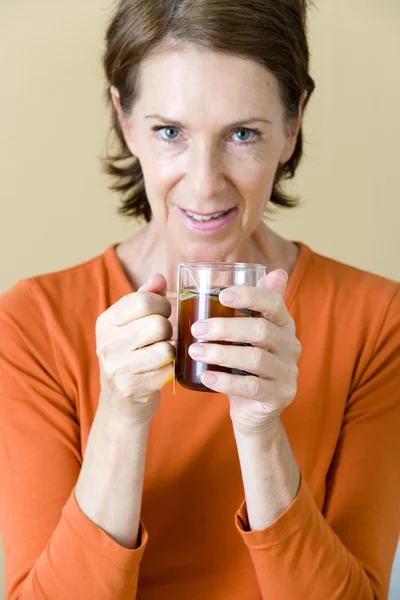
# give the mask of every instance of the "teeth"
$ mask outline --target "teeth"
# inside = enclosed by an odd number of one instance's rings
[[[205,222],[215,219],[217,219],[226,214],[230,211],[227,211],[217,213],[211,216],[204,216],[193,213],[189,211],[186,211],[189,216],[196,221]]]

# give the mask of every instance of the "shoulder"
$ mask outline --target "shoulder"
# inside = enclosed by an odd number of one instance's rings
[[[367,315],[373,320],[382,318],[390,308],[400,303],[400,283],[395,281],[320,254],[301,244],[307,263],[302,284],[305,294],[312,298],[320,305],[329,306],[336,315],[341,311],[347,314],[352,313],[354,319],[357,315]]]
[[[346,384],[351,389],[368,374],[380,372],[385,364],[390,365],[389,369],[396,370],[400,365],[400,283],[341,262],[314,252],[307,246],[300,244],[301,250],[298,273],[290,311],[295,321],[297,333],[305,351],[303,358],[327,373],[332,386]]]
[[[40,311],[46,315],[50,312],[57,314],[72,307],[78,311],[82,310],[86,311],[89,306],[93,305],[93,300],[98,299],[101,292],[105,293],[108,283],[110,269],[108,264],[111,248],[108,248],[105,252],[79,264],[60,270],[20,280],[9,290],[0,295],[0,313],[22,317]]]
[[[293,308],[294,317],[299,326],[304,340],[313,348],[318,347],[322,355],[324,351],[331,364],[334,357],[342,373],[347,370],[354,381],[358,380],[373,358],[381,363],[387,361],[397,365],[400,357],[400,283],[324,256],[310,250],[307,246],[301,245],[303,254],[303,273]]]
[[[31,379],[36,380],[45,373],[65,390],[69,397],[73,397],[75,388],[71,378],[71,373],[77,373],[77,359],[89,367],[95,359],[95,324],[98,316],[107,309],[112,301],[110,290],[114,271],[110,247],[106,252],[89,260],[63,270],[36,276],[18,281],[10,290],[0,296],[0,365],[6,365],[6,371],[20,373],[21,368],[25,375],[13,378],[23,381],[26,374],[34,374]],[[4,389],[7,378],[5,373],[0,382]]]
[[[114,284],[114,267],[111,247],[103,253],[91,259],[71,267],[58,271],[44,274],[18,281],[12,288],[0,296],[0,329],[2,333],[2,342],[8,347],[15,346],[15,351],[23,349],[30,353],[34,349],[38,360],[51,350],[55,357],[61,357],[60,361],[64,360],[66,355],[71,356],[76,352],[87,353],[95,345],[95,326],[98,316],[103,312],[116,300],[110,290],[119,286]]]

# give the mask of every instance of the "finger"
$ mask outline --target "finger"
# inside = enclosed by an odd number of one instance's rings
[[[191,330],[193,337],[199,340],[218,341],[235,342],[252,344],[266,349],[275,354],[283,352],[289,342],[283,330],[264,318],[249,318],[215,318],[199,321],[193,324]]]
[[[144,291],[156,293],[165,293],[167,289],[167,282],[164,276],[158,273],[153,275],[148,279],[146,283],[139,287],[138,291]]]
[[[257,285],[257,287],[262,287],[278,292],[282,297],[287,289],[288,281],[289,277],[287,272],[281,269],[279,269],[270,272],[264,275],[260,280]]]
[[[112,377],[112,385],[116,392],[126,399],[130,400],[139,401],[143,398],[146,399],[155,392],[161,389],[167,383],[173,379],[174,375],[174,364],[172,363],[158,369],[139,374],[132,373],[132,369],[126,368],[121,369]]]
[[[211,390],[231,396],[239,397],[258,401],[264,403],[268,403],[268,411],[280,410],[292,403],[297,391],[297,385],[295,381],[284,383],[273,380],[267,380],[259,377],[249,376],[233,375],[221,372],[207,371],[201,374],[201,380],[203,384]]]
[[[107,379],[112,379],[118,372],[128,372],[133,374],[144,373],[156,370],[167,365],[173,361],[175,357],[175,348],[168,342],[157,342],[159,343],[125,354],[121,354],[110,357],[108,361],[101,360],[102,367],[107,376]]]
[[[291,322],[291,318],[288,312],[282,296],[278,291],[270,290],[263,287],[241,286],[236,286],[225,289],[221,292],[219,298],[222,304],[239,310],[244,309],[252,310],[263,315],[267,319],[276,325],[280,327],[286,326]]]
[[[172,333],[172,325],[168,319],[159,314],[154,314],[132,322],[126,326],[126,332],[124,332],[129,342],[129,349],[132,351],[166,340],[170,340]]]
[[[96,352],[98,357],[101,357],[104,362],[112,361],[119,358],[129,352],[166,340],[170,340],[172,333],[172,325],[166,318],[161,315],[151,315],[127,324],[123,327],[119,327],[111,330],[111,332],[107,329],[104,336],[100,335],[97,341],[97,345]]]
[[[101,328],[103,326],[112,326],[121,327],[132,321],[154,314],[159,314],[167,318],[171,315],[171,304],[167,298],[155,293],[140,291],[125,296],[113,305],[99,317],[97,325]]]
[[[261,348],[252,346],[238,346],[204,343],[191,345],[188,351],[190,355],[194,360],[211,365],[217,365],[233,369],[243,370],[249,373],[266,378],[284,380],[297,376],[297,365],[292,361],[288,362],[283,360],[279,357]]]
[[[175,357],[175,349],[167,340],[133,352],[131,364],[132,372],[138,374],[147,372],[157,370],[173,362]]]

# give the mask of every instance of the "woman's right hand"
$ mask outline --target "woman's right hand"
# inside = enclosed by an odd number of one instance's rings
[[[138,291],[122,298],[99,316],[96,325],[96,351],[99,361],[101,385],[100,402],[120,419],[139,425],[148,424],[155,414],[160,398],[159,390],[174,377],[174,365],[175,349],[171,343],[172,327],[168,319],[171,313],[171,306],[164,294],[168,284],[162,275],[155,274]]]

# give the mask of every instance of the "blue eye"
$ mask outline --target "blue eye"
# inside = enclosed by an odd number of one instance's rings
[[[241,142],[248,143],[254,139],[250,136],[256,136],[256,138],[259,134],[260,133],[255,130],[247,129],[239,129],[235,131],[233,135],[239,136],[238,137],[238,141]]]
[[[172,127],[158,127],[154,130],[159,132],[161,138],[166,141],[175,141],[179,136],[179,132],[176,128]]]
[[[237,136],[238,139],[234,139],[233,143],[238,146],[248,146],[256,143],[262,136],[261,131],[256,129],[242,128],[238,128],[230,135]],[[176,142],[180,141],[180,131],[177,127],[169,126],[155,126],[151,129],[158,134],[157,135],[160,141],[167,144],[173,144]]]

